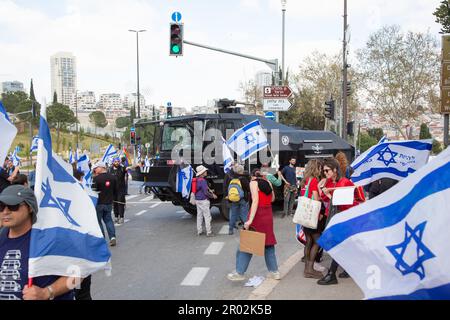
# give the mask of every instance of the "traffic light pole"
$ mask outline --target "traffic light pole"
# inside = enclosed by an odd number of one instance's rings
[[[348,71],[347,56],[347,32],[348,28],[347,23],[347,0],[344,0],[344,27],[343,50],[343,72],[342,95],[342,111],[341,126],[342,138],[347,141],[347,105],[348,101],[347,96],[347,81],[348,76],[347,71]]]
[[[278,59],[269,60],[267,59],[252,56],[232,51],[214,47],[192,42],[191,41],[183,40],[183,43],[194,46],[202,48],[219,52],[223,53],[237,56],[248,59],[262,62],[269,66],[272,70],[272,71],[275,75],[275,79],[276,78],[279,71]],[[276,121],[279,122],[279,112],[276,112]]]

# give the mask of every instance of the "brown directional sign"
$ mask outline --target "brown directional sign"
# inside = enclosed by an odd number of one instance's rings
[[[441,76],[441,104],[440,113],[450,113],[450,35],[442,35],[442,53]]]
[[[289,98],[292,94],[292,90],[287,86],[265,86],[264,89],[264,94],[263,98],[266,99],[282,98],[286,99]]]

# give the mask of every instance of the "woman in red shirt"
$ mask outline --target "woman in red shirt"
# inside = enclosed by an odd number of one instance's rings
[[[320,181],[318,185],[319,189],[319,194],[326,207],[327,222],[333,217],[330,214],[332,194],[336,188],[354,186],[353,182],[344,177],[341,177],[339,163],[334,159],[325,159],[323,167],[323,172],[326,178]],[[327,275],[318,281],[318,284],[323,285],[337,284],[336,272],[339,265],[333,260]],[[341,205],[337,206],[337,212],[341,212],[350,208],[358,204],[357,197],[355,197],[352,205]],[[348,277],[345,271],[338,276],[341,278]],[[355,188],[355,193],[357,193],[357,188]]]
[[[320,279],[324,276],[322,273],[314,269],[314,263],[319,249],[319,245],[317,242],[325,225],[325,219],[323,215],[320,215],[317,229],[313,229],[302,227],[306,237],[305,254],[305,261],[304,278],[313,278]],[[304,178],[301,185],[301,196],[305,196],[306,190],[308,187],[308,193],[306,196],[314,200],[320,201],[318,185],[321,173],[321,163],[316,159],[311,159],[305,167]]]

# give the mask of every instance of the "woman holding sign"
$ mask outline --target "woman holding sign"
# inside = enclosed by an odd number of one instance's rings
[[[334,159],[325,159],[323,167],[323,172],[326,178],[321,180],[318,185],[319,189],[319,194],[326,207],[327,222],[331,219],[334,214],[348,209],[358,204],[357,199],[360,197],[353,197],[353,201],[349,203],[337,205],[333,205],[332,202],[333,195],[336,189],[344,187],[354,187],[353,182],[346,178],[341,176],[339,163]],[[336,272],[339,265],[333,260],[327,275],[318,281],[318,285],[324,285],[337,284]],[[348,277],[347,273],[345,271],[338,276],[342,278]],[[357,192],[355,187],[353,192]]]

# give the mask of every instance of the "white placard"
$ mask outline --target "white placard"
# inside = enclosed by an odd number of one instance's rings
[[[349,205],[353,204],[354,200],[354,191],[355,187],[351,186],[353,187],[344,187],[336,188],[333,193],[332,202],[333,205]]]

